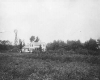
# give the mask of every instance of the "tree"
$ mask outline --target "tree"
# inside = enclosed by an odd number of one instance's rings
[[[4,40],[0,42],[2,43],[0,44],[5,45],[11,45],[11,42],[7,40]]]
[[[23,40],[19,39],[19,49],[22,49],[23,45],[22,46],[22,41]]]
[[[39,51],[42,51],[42,46],[40,44],[39,49]]]
[[[100,39],[97,39],[97,42],[99,46],[100,44]]]
[[[39,38],[37,36],[35,42],[38,42],[39,40]]]
[[[52,43],[48,43],[46,47],[47,47],[47,50],[58,50],[62,48],[64,49],[66,45],[67,44],[63,41],[57,40],[59,41],[54,40]]]
[[[85,42],[84,45],[85,48],[89,50],[93,50],[96,51],[98,47],[98,45],[95,39],[90,39],[90,40]]]
[[[35,36],[31,36],[30,38],[30,42],[33,42],[35,40]]]
[[[23,42],[20,38],[19,41],[19,48],[22,54],[22,47],[26,45],[25,44],[24,39]]]
[[[6,51],[4,50],[9,50],[13,47],[10,41],[6,40],[2,40],[4,41],[0,40],[0,50]]]
[[[25,46],[25,42],[23,40],[23,46]]]
[[[83,44],[79,41],[81,40],[73,41],[74,40],[71,41],[67,40],[67,49],[70,50],[75,50],[79,48],[83,48]]]
[[[100,49],[100,39],[97,39],[98,49]]]

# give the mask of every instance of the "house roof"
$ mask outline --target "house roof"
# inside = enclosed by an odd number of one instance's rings
[[[29,45],[26,45],[22,48],[29,48]]]
[[[29,44],[24,46],[23,48],[29,48],[31,44],[32,45],[37,46],[43,45],[47,45],[45,43],[41,42],[32,42]]]
[[[45,43],[41,42],[31,42],[33,43],[29,43],[35,46],[45,45]]]

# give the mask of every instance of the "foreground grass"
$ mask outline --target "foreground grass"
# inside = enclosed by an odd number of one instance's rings
[[[69,55],[71,54],[64,55],[66,54],[61,55],[63,54],[56,55],[58,54],[35,54],[37,53],[31,54],[21,54],[18,53],[14,54],[0,54],[0,80],[99,80],[100,78],[100,71],[99,67],[100,67],[99,61],[99,57],[95,56],[96,57],[90,56],[75,54]]]

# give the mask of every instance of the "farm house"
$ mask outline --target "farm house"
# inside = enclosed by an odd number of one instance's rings
[[[42,42],[33,42],[35,41],[31,42],[31,43],[27,45],[22,48],[22,52],[32,52],[34,50],[39,50],[40,46],[43,52],[44,51],[46,50],[46,44]]]

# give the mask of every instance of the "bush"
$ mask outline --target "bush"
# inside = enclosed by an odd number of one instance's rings
[[[89,50],[92,50],[97,51],[98,44],[97,43],[95,39],[91,39],[89,40],[84,43],[84,47]]]
[[[88,50],[88,53],[91,55],[99,55],[99,52],[91,50]]]
[[[79,48],[75,50],[76,53],[81,54],[87,55],[88,54],[88,50],[86,49]]]

